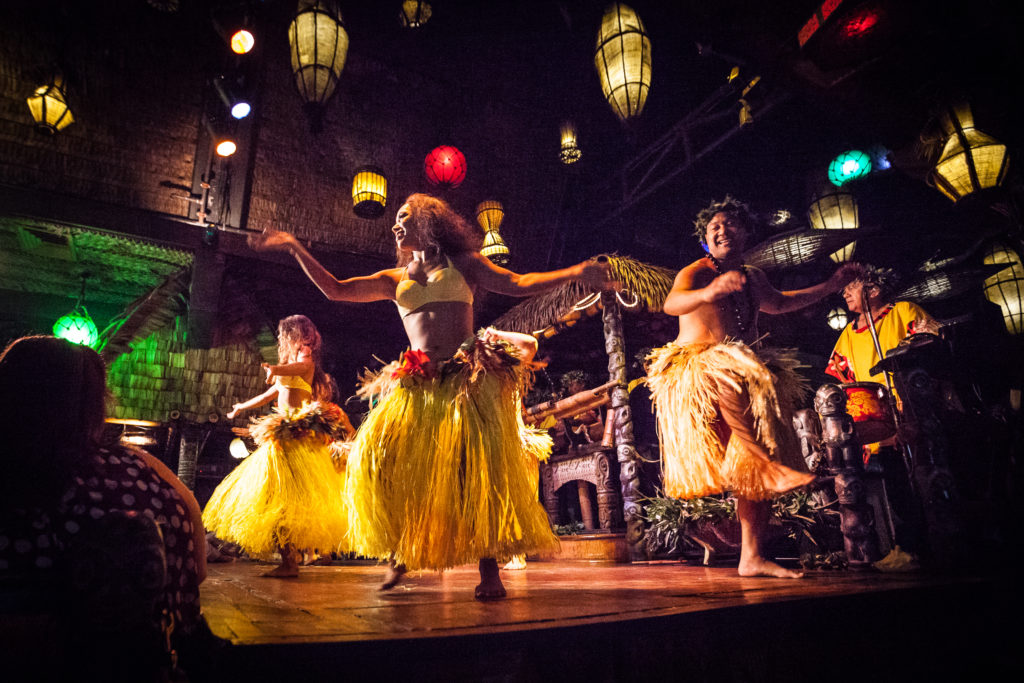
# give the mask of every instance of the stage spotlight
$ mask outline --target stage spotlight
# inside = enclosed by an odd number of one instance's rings
[[[244,119],[251,111],[251,105],[246,99],[237,95],[223,76],[219,76],[213,79],[213,84],[216,91],[221,100],[229,110],[234,119],[239,120]]]
[[[251,51],[255,44],[255,40],[253,34],[248,30],[243,28],[233,32],[229,39],[229,44],[232,51],[237,54],[245,54]]]
[[[225,122],[217,121],[212,121],[208,118],[204,118],[204,122],[208,132],[214,149],[217,155],[221,157],[228,157],[234,154],[237,150],[237,145]]]

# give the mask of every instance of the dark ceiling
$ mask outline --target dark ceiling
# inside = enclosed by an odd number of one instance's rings
[[[1013,92],[1022,75],[1021,24],[1010,3],[982,0],[960,3],[913,0],[846,0],[803,49],[796,36],[820,3],[814,0],[776,2],[684,0],[632,2],[645,24],[652,43],[653,81],[644,114],[626,126],[616,119],[601,94],[593,63],[594,42],[605,1],[434,2],[429,23],[411,32],[398,23],[398,0],[339,3],[351,40],[348,65],[328,110],[328,129],[312,144],[308,168],[299,159],[278,170],[318,183],[327,144],[368,135],[398,170],[394,185],[402,192],[428,188],[420,177],[423,152],[448,135],[475,150],[466,187],[447,196],[459,210],[468,213],[493,185],[504,185],[514,269],[553,268],[605,250],[675,268],[698,255],[689,227],[696,212],[709,201],[731,192],[765,215],[784,207],[796,218],[781,230],[803,224],[810,188],[838,151],[880,145],[890,150],[894,169],[871,176],[857,187],[862,222],[878,231],[858,247],[858,257],[909,270],[937,250],[964,250],[1005,218],[971,202],[955,207],[926,183],[929,117],[936,105],[955,95],[970,98],[980,127],[1019,151]],[[5,6],[3,19],[26,36],[79,32],[79,56],[115,62],[102,43],[138,31],[164,38],[146,47],[154,55],[166,54],[167,72],[147,87],[176,89],[190,67],[213,74],[223,63],[223,46],[210,20],[247,8],[270,36],[266,60],[286,60],[284,30],[295,3],[282,0],[212,2],[124,0],[73,3],[54,0]],[[381,339],[401,338],[396,318],[386,308],[328,305],[287,259],[257,257],[245,250],[243,237],[230,232],[220,235],[231,285],[252,290],[270,321],[301,309],[315,311],[331,332],[361,348],[381,348]],[[120,266],[139,269],[135,278],[82,264],[67,267],[64,279],[51,277],[51,291],[25,296],[31,265],[0,269],[0,291],[21,303],[5,304],[7,332],[30,329],[17,320],[44,317],[74,301],[67,284],[86,268],[96,292],[120,289],[125,304],[138,296],[157,270],[127,253]],[[87,195],[51,202],[46,188],[6,172],[0,213],[121,234],[143,244],[159,232],[136,219],[104,221]],[[388,217],[351,228],[370,231],[363,250],[316,242],[313,248],[343,274],[388,266],[388,220],[396,207],[389,202]],[[572,168],[556,163],[558,124],[567,117],[577,121],[583,158]],[[27,111],[16,93],[6,98],[2,118],[19,123],[5,129],[0,155],[13,156]],[[761,81],[749,94],[753,124],[739,127],[740,90],[758,75]],[[117,75],[108,83],[93,77],[82,96],[117,98]],[[481,306],[481,323],[496,316],[514,302],[493,296]],[[198,228],[164,246],[188,252],[199,245]],[[270,92],[268,105],[299,115],[291,97]],[[73,153],[85,159],[92,149],[108,142],[92,132]],[[170,201],[166,187],[164,217],[185,222],[185,208]],[[146,203],[128,195],[121,210],[146,210]],[[8,60],[48,46],[42,43],[8,53]],[[8,64],[6,79],[20,85],[18,69]],[[42,160],[50,143],[34,141]],[[161,126],[162,122],[143,120],[130,126]],[[413,107],[411,119],[390,115]],[[38,271],[54,273],[55,263],[45,262]],[[187,87],[177,99],[191,107]],[[735,66],[740,73],[730,86],[728,76]]]

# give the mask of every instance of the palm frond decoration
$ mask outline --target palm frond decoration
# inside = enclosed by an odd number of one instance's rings
[[[594,293],[583,283],[571,282],[530,298],[518,304],[494,321],[494,327],[505,330],[528,333],[544,328],[552,324]],[[622,283],[623,287],[620,297],[626,303],[650,312],[659,312],[671,288],[675,272],[667,268],[647,264],[630,257],[615,255],[607,255],[613,278]]]

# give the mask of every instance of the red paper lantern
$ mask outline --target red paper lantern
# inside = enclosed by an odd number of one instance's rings
[[[453,188],[459,186],[465,178],[467,170],[467,166],[465,158],[461,151],[452,146],[442,145],[432,150],[425,158],[424,170],[428,180],[433,184]]]

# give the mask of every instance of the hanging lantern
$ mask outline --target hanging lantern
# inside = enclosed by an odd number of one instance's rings
[[[580,159],[581,153],[577,143],[577,136],[575,126],[572,122],[566,122],[562,123],[561,130],[560,160],[567,165],[574,163]]]
[[[838,264],[849,262],[854,254],[857,242],[856,241],[852,241],[840,249],[829,254],[829,259]]]
[[[27,103],[38,130],[51,134],[64,129],[75,121],[68,104],[63,77],[56,74],[49,82],[36,88],[32,96],[27,98]]]
[[[430,19],[432,12],[430,4],[417,0],[405,0],[402,4],[402,6],[399,18],[403,26],[409,28],[417,28],[422,26]]]
[[[100,337],[97,327],[83,305],[77,305],[72,311],[58,319],[52,327],[54,336],[61,338],[73,343],[93,347]]]
[[[499,228],[503,220],[504,212],[501,203],[494,201],[484,201],[477,206],[476,213],[477,221],[485,231],[484,242],[481,253],[495,264],[505,266],[510,262],[510,251],[499,234]]]
[[[364,166],[357,170],[353,178],[352,190],[353,202],[353,209],[357,216],[368,219],[377,218],[384,214],[387,192],[387,180],[383,173],[383,170],[375,166]]]
[[[443,145],[434,149],[426,156],[424,164],[424,171],[428,180],[433,184],[451,188],[458,187],[465,178],[467,170],[466,160],[462,152],[453,146]]]
[[[1009,158],[1005,145],[976,129],[969,105],[962,103],[952,108],[940,119],[943,131],[947,138],[941,154],[931,175],[931,179],[942,193],[954,201],[979,190],[995,187],[1001,184],[1007,172]]]
[[[834,330],[839,331],[845,328],[848,322],[848,315],[846,310],[840,307],[832,309],[827,315],[827,321],[829,326]]]
[[[340,13],[331,0],[299,0],[296,14],[289,25],[288,34],[291,56],[291,64],[299,92],[306,104],[315,107],[323,105],[332,95],[345,63],[349,41]]]
[[[643,108],[650,88],[651,78],[651,44],[642,21],[632,8],[622,3],[615,3],[603,15],[597,39],[595,62],[603,93],[617,116],[624,121],[639,115]]]
[[[1005,326],[1010,334],[1017,335],[1024,332],[1024,265],[1022,265],[1020,255],[1004,244],[995,243],[988,251],[983,261],[984,264],[1007,264],[1006,268],[987,278],[984,283],[984,291],[987,299],[1001,307]]]
[[[827,230],[838,230],[855,229],[859,227],[859,216],[857,203],[853,194],[845,190],[835,190],[816,195],[808,209],[808,219],[812,228]]]
[[[808,219],[812,228],[820,230],[850,230],[859,228],[859,216],[857,203],[853,194],[847,190],[830,188],[815,196],[808,209]],[[829,254],[829,258],[836,263],[843,263],[849,261],[852,257],[856,247],[856,241],[851,241],[841,248]]]
[[[839,155],[830,162],[828,169],[828,178],[833,185],[839,187],[848,182],[868,175],[872,169],[871,157],[865,152],[858,150],[849,150]]]
[[[61,338],[73,343],[93,347],[99,339],[99,330],[85,308],[85,290],[88,273],[82,273],[81,278],[81,290],[77,301],[73,309],[55,322],[52,329],[54,336]]]

